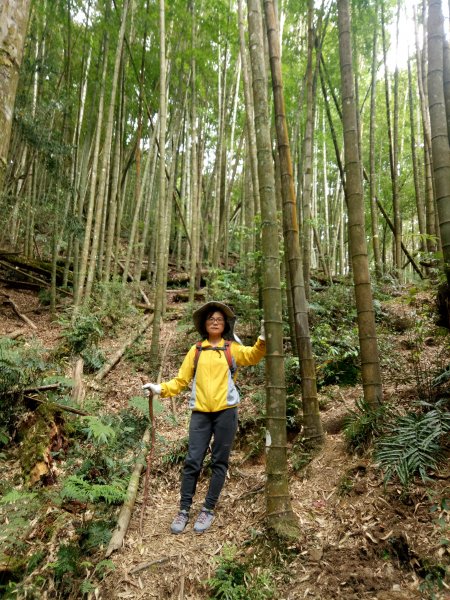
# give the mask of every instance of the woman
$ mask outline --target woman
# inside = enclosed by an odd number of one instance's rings
[[[179,394],[193,379],[192,390],[189,404],[192,411],[189,429],[188,453],[185,460],[182,478],[180,498],[180,509],[171,526],[172,533],[177,534],[182,533],[189,520],[189,513],[202,465],[211,440],[213,438],[211,462],[212,474],[205,501],[194,525],[194,532],[202,533],[209,528],[214,519],[214,509],[224,484],[228,467],[230,454],[238,423],[237,406],[240,400],[238,391],[234,382],[233,375],[237,367],[257,364],[265,356],[265,338],[263,321],[261,325],[261,333],[254,346],[243,346],[234,333],[235,315],[228,306],[220,302],[213,301],[205,304],[193,313],[194,324],[203,341],[191,347],[184,359],[177,377],[160,385],[151,383],[145,384],[143,388],[163,397],[170,397]]]

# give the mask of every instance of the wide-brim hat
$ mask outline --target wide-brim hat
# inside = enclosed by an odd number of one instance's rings
[[[225,328],[223,338],[238,341],[240,341],[234,333],[234,328],[236,320],[236,316],[230,307],[223,303],[218,301],[211,301],[206,303],[194,311],[192,318],[195,326],[197,330],[203,337],[207,337],[206,329],[205,326],[207,315],[216,310],[221,311],[225,316],[228,327]]]

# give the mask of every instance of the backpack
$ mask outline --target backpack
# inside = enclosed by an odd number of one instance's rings
[[[238,369],[233,359],[231,352],[231,341],[226,340],[223,347],[217,347],[213,348],[212,346],[204,347],[202,345],[202,341],[196,342],[196,350],[194,360],[194,377],[196,372],[196,371],[201,352],[209,350],[223,351],[228,363],[232,378],[234,382],[236,378]]]

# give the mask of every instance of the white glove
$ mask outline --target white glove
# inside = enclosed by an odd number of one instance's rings
[[[259,339],[265,341],[265,332],[264,321],[262,318],[261,323],[261,325]]]
[[[161,393],[161,385],[158,384],[148,383],[144,385],[143,384],[142,388],[144,392],[144,396],[149,396],[150,394],[155,395],[160,395]]]

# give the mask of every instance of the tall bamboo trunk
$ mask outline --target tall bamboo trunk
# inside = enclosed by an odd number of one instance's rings
[[[248,65],[248,52],[245,40],[244,21],[242,6],[242,0],[238,0],[238,10],[239,32],[240,51],[242,67],[242,74],[246,116],[247,141],[253,192],[253,212],[258,215],[260,206],[259,197],[258,169],[257,165],[256,138],[254,120],[254,109],[252,93],[251,72]]]
[[[166,194],[166,154],[165,150],[167,113],[166,98],[166,44],[165,21],[165,0],[160,0],[159,5],[160,45],[160,96],[159,111],[160,115],[159,140],[159,157],[160,161],[159,180],[159,205],[158,226],[158,249],[157,256],[154,313],[150,354],[152,365],[155,369],[159,358],[160,334],[161,322],[163,314],[165,290],[164,256],[165,248],[165,237],[167,229],[167,202],[171,201]]]
[[[266,447],[266,514],[268,527],[276,532],[279,536],[287,538],[297,537],[298,531],[297,522],[291,506],[288,484],[286,424],[286,399],[283,348],[282,303],[279,260],[279,250],[277,212],[275,193],[275,182],[270,133],[270,122],[268,108],[266,66],[264,58],[262,19],[259,0],[247,0],[250,53],[253,77],[253,92],[255,111],[255,125],[258,156],[258,170],[260,189],[262,228],[263,276],[263,302],[267,344],[266,365],[267,384],[266,417],[267,426]]]
[[[378,28],[376,21],[373,27],[375,27],[373,36],[372,57],[371,90],[370,108],[369,155],[370,200],[371,214],[371,219],[372,243],[375,267],[375,272],[377,279],[382,275],[382,267],[379,238],[379,231],[378,208],[376,204],[376,192],[375,177],[376,173],[375,166],[375,133],[376,111],[376,92],[377,70],[377,50]]]
[[[408,89],[409,111],[410,122],[411,142],[411,155],[413,171],[414,187],[418,221],[418,225],[420,237],[420,249],[422,252],[426,252],[426,244],[425,240],[426,236],[426,222],[424,201],[420,186],[420,177],[419,170],[416,147],[417,147],[415,123],[414,98],[411,67],[411,60],[408,58]]]
[[[350,246],[356,302],[364,396],[365,400],[369,406],[375,409],[382,400],[382,385],[375,324],[375,316],[372,297],[365,231],[365,223],[359,145],[357,131],[356,106],[355,102],[349,6],[348,0],[338,0],[339,45],[344,131],[344,148]]]
[[[384,14],[384,8],[382,3],[381,8],[381,23],[382,31],[383,51],[385,90],[385,101],[388,139],[389,143],[389,157],[392,197],[392,203],[394,215],[396,214],[398,201],[397,153],[397,141],[398,111],[398,97],[396,81],[398,81],[398,75],[394,77],[394,128],[392,123],[389,76],[387,61],[387,53],[386,30]],[[401,254],[398,253],[399,239],[401,241],[400,233],[398,229],[398,223],[396,218],[394,225],[394,240],[393,267],[397,278],[400,274],[401,262]]]
[[[303,268],[306,298],[310,297],[310,280],[312,237],[311,216],[313,163],[314,141],[314,120],[315,116],[314,93],[314,71],[313,58],[315,34],[313,26],[314,0],[308,0],[308,46],[306,76],[306,119],[303,143],[302,173],[301,220],[302,253],[303,261]]]
[[[264,4],[269,50],[275,113],[275,121],[280,163],[281,185],[281,191],[283,203],[283,226],[288,266],[288,274],[293,303],[296,343],[299,353],[301,376],[303,415],[304,437],[307,443],[312,446],[320,445],[323,441],[323,433],[319,411],[316,382],[315,363],[309,331],[308,312],[303,275],[296,208],[296,202],[290,148],[286,118],[281,67],[278,28],[273,1],[265,0]]]
[[[395,267],[397,276],[400,280],[402,271],[402,226],[401,211],[399,193],[399,70],[397,62],[394,73],[394,96],[393,117],[394,121],[393,128],[393,152],[394,178],[392,182],[392,188],[394,227]],[[396,35],[396,55],[398,56],[399,22],[400,16],[400,0],[397,0]]]
[[[30,0],[4,0],[0,6],[0,54],[1,58],[0,66],[0,193],[2,192],[6,168],[16,94],[19,77],[19,71],[22,60],[28,22],[30,9]]]
[[[84,293],[84,301],[87,302],[90,298],[98,261],[103,258],[99,255],[100,237],[104,231],[104,220],[105,216],[104,212],[107,201],[109,189],[109,179],[113,133],[117,90],[118,86],[123,49],[128,10],[130,0],[124,0],[122,11],[119,35],[117,42],[110,98],[103,149],[102,164],[100,173],[98,186],[96,211],[92,237],[91,255]]]
[[[196,25],[196,7],[195,0],[192,1],[192,42],[194,49],[191,65],[191,70],[192,74],[191,81],[192,92],[191,105],[191,170],[192,174],[191,181],[191,209],[190,220],[191,224],[190,231],[191,247],[189,275],[189,303],[193,304],[195,295],[196,283],[199,258],[199,231],[200,203],[199,178],[200,174],[199,163],[199,147],[198,140],[196,91],[196,70],[195,47]]]
[[[93,224],[95,203],[96,199],[97,174],[100,151],[100,145],[103,119],[105,90],[107,69],[107,58],[109,43],[109,38],[107,30],[104,35],[103,48],[103,66],[100,87],[100,91],[98,109],[98,114],[93,153],[89,194],[86,216],[85,230],[81,254],[77,284],[74,297],[74,305],[76,308],[80,306],[84,296],[85,286],[85,279],[88,266],[88,261],[91,244],[91,235]],[[81,218],[82,210],[82,203],[80,199],[79,208],[79,215]]]
[[[425,182],[426,231],[427,235],[427,248],[429,252],[435,252],[438,246],[436,238],[438,234],[436,230],[435,207],[435,199],[433,179],[432,175],[433,169],[432,160],[430,115],[428,105],[427,91],[425,83],[427,74],[423,71],[426,64],[425,58],[427,50],[425,43],[422,51],[420,48],[418,21],[415,6],[414,8],[415,41],[416,53],[417,79],[419,94],[419,102],[422,119],[422,126],[424,142],[423,150],[424,154]]]
[[[444,268],[448,283],[450,286],[450,149],[448,136],[444,92],[443,58],[444,22],[441,0],[429,0],[428,35],[429,66],[428,71],[428,94],[430,117],[432,150],[433,158],[433,167],[439,223],[443,254]]]

